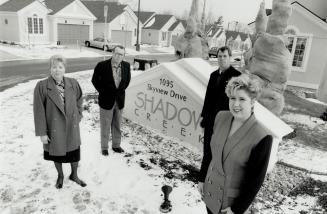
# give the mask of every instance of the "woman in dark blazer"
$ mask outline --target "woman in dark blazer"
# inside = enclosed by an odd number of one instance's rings
[[[78,163],[80,159],[80,146],[81,142],[80,137],[79,123],[82,117],[82,91],[78,83],[75,79],[64,77],[66,64],[66,60],[61,55],[55,55],[50,58],[50,76],[46,79],[39,81],[36,86],[34,92],[34,104],[33,102],[34,114],[35,130],[36,136],[40,136],[40,139],[43,144],[45,160],[53,161],[58,173],[58,177],[56,183],[56,188],[62,188],[64,176],[62,167],[62,163],[71,163],[71,172],[69,179],[83,187],[87,185],[80,179],[77,174]]]
[[[242,74],[241,76],[232,78],[229,82],[226,88],[226,93],[229,98],[229,105],[230,111],[222,111],[216,116],[215,120],[214,129],[210,144],[212,159],[209,161],[205,155],[203,167],[208,167],[207,175],[200,175],[199,190],[207,207],[208,213],[219,214],[217,213],[238,214],[245,213],[262,185],[267,170],[272,142],[272,137],[256,119],[253,113],[253,109],[254,103],[259,94],[259,85],[253,80],[251,80],[247,74]]]

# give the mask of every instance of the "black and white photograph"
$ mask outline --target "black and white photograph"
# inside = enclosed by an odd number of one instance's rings
[[[181,214],[327,214],[327,0],[88,0],[0,0],[0,214],[158,214],[162,213]]]

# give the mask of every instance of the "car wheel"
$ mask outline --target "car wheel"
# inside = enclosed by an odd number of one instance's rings
[[[90,42],[86,41],[85,44],[86,47],[90,47]]]

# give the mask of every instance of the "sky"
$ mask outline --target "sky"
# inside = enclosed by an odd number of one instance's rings
[[[206,5],[207,3],[206,10],[208,14],[210,10],[215,17],[224,16],[225,25],[230,21],[237,21],[243,23],[250,23],[254,20],[259,8],[259,6],[262,0],[207,0]],[[192,0],[140,0],[141,4],[141,11],[149,10],[150,11],[161,12],[165,12],[170,11],[178,15],[182,15],[185,11],[189,11],[191,6]],[[266,8],[271,8],[272,0],[265,0],[266,4]],[[127,0],[127,2],[131,2],[132,5],[136,5],[138,0]],[[205,0],[199,0],[201,5]]]
[[[211,12],[217,19],[220,15],[224,17],[225,26],[229,22],[236,21],[247,24],[254,21],[256,15],[258,11],[261,0],[207,0],[207,4],[206,8],[207,13]],[[145,11],[166,12],[168,11],[173,13],[173,15],[184,15],[185,11],[189,11],[191,7],[192,0],[140,0],[141,6],[141,11]],[[129,4],[135,9],[137,8],[137,4],[138,0],[120,0],[120,2]],[[272,0],[266,0],[266,8],[271,8],[271,4]],[[203,5],[204,0],[199,0],[201,5]],[[0,0],[0,4],[6,1],[8,0]]]

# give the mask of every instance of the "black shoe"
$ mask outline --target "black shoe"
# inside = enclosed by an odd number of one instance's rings
[[[102,155],[107,156],[109,155],[108,150],[106,149],[104,150],[102,150]]]
[[[116,147],[118,148],[112,148],[113,151],[117,153],[124,153],[124,150],[120,147]]]
[[[61,189],[63,186],[63,181],[64,177],[62,176],[58,176],[55,187],[58,189]]]
[[[71,174],[69,177],[70,180],[76,183],[82,187],[84,187],[88,185],[83,181],[78,178],[79,177],[74,178]]]

